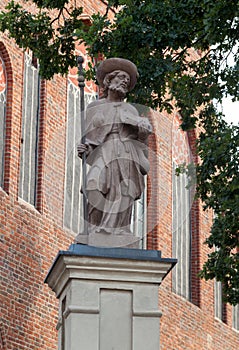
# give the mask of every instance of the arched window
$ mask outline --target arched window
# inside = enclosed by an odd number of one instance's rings
[[[139,248],[144,249],[146,249],[147,237],[147,184],[147,179],[145,176],[145,188],[141,196],[138,200],[134,202],[132,213],[131,228],[132,233],[133,232],[134,236],[138,237],[139,241]]]
[[[173,257],[177,258],[178,262],[173,272],[173,290],[178,294],[185,297],[185,298],[190,299],[190,268],[191,246],[191,234],[190,211],[190,192],[186,187],[188,183],[186,175],[182,174],[178,176],[175,175],[176,169],[180,164],[173,162],[173,234],[172,241]]]
[[[217,282],[215,279],[214,284],[214,311],[215,317],[221,320],[223,320],[223,308],[222,291],[222,286],[221,282]]]
[[[215,317],[223,322],[227,323],[227,308],[226,304],[223,300],[222,283],[218,281],[214,280],[214,313]]]
[[[232,318],[232,325],[235,330],[239,331],[239,304],[237,304],[237,305],[233,307]]]
[[[77,80],[68,79],[67,102],[67,124],[66,147],[66,169],[65,182],[64,205],[64,226],[68,229],[77,234],[83,226],[83,221],[82,223],[83,216],[82,209],[83,211],[81,188],[82,176],[81,161],[77,154],[76,150],[77,144],[81,143],[81,125],[80,102],[80,91],[77,85]],[[89,91],[85,90],[85,107],[96,98],[97,94],[93,91]]]
[[[178,259],[178,263],[173,270],[172,275],[172,283],[173,291],[191,301],[191,223],[191,195],[190,191],[187,187],[188,181],[186,174],[176,175],[176,168],[183,164],[183,163],[188,164],[191,160],[189,144],[187,134],[180,129],[180,120],[178,116],[176,116],[173,123],[172,138],[172,162],[173,160],[172,169],[172,209],[173,211],[172,216],[173,220],[172,225],[173,229],[172,238],[172,243],[173,257]]]
[[[5,135],[5,131],[6,111],[7,89],[7,81],[5,65],[3,59],[0,54],[0,186],[3,187],[4,173],[4,155]]]
[[[38,130],[39,120],[40,98],[40,81],[38,65],[37,61],[32,54],[26,52],[24,55],[24,70],[23,93],[22,126],[21,149],[20,171],[19,192],[19,197],[31,204],[35,206],[36,198],[37,165],[38,149]]]

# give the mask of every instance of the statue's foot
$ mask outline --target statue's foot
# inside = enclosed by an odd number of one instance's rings
[[[107,234],[111,234],[113,233],[113,229],[103,227],[99,227],[95,229],[94,232],[92,230],[92,233],[96,233],[96,234],[99,233]]]
[[[92,233],[97,233],[117,235],[133,235],[133,234],[130,229],[126,227],[122,228],[113,228],[103,227],[99,227],[92,230]]]

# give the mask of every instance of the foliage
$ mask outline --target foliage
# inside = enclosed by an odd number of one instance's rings
[[[197,195],[201,198],[204,203],[204,209],[212,208],[214,212],[214,222],[211,230],[211,234],[206,241],[210,249],[216,247],[215,251],[211,253],[200,274],[207,279],[215,278],[223,283],[224,299],[234,305],[238,304],[239,298],[239,249],[239,204],[239,126],[234,126],[228,127],[224,120],[218,116],[212,106],[208,106],[201,114],[201,119],[205,129],[205,133],[201,133],[198,144],[198,151],[200,158],[204,161],[198,166],[197,173]]]
[[[139,103],[148,105],[154,108],[163,108],[170,111],[175,104],[182,113],[184,121],[182,126],[185,130],[194,127],[196,120],[194,113],[197,108],[205,105],[213,99],[221,100],[223,95],[230,93],[234,96],[238,96],[238,55],[235,51],[234,57],[237,61],[233,67],[229,67],[226,56],[236,44],[238,37],[238,0],[230,1],[230,6],[223,0],[215,2],[207,0],[183,0],[179,1],[169,0],[162,1],[154,0],[143,1],[139,0],[117,1],[112,0],[107,2],[118,9],[113,22],[109,22],[108,16],[97,14],[93,16],[93,22],[87,34],[78,29],[77,34],[87,42],[92,57],[97,57],[98,52],[104,53],[106,57],[115,56],[128,58],[136,64],[139,70],[140,78],[132,94],[133,100]]]
[[[182,129],[187,130],[195,127],[196,123],[204,130],[199,137],[197,148],[201,161],[197,168],[197,195],[205,204],[205,209],[214,209],[215,219],[207,243],[210,248],[217,248],[209,255],[200,276],[209,279],[215,278],[222,282],[225,300],[233,304],[239,303],[239,258],[238,225],[239,221],[238,202],[239,191],[238,168],[239,145],[238,128],[226,124],[212,105],[211,101],[221,101],[224,96],[231,95],[234,100],[239,100],[239,54],[238,35],[239,29],[238,0],[230,0],[230,6],[226,0],[115,0],[109,0],[105,14],[93,14],[91,26],[85,27],[79,17],[83,9],[70,5],[74,1],[62,0],[32,0],[36,6],[34,13],[28,12],[12,1],[8,5],[6,11],[0,14],[0,31],[8,30],[10,36],[15,39],[18,45],[23,48],[30,48],[39,60],[42,78],[51,79],[55,73],[66,74],[69,66],[75,65],[74,44],[76,37],[87,45],[89,53],[94,60],[100,52],[106,57],[123,57],[132,60],[138,67],[140,78],[130,97],[135,102],[155,108],[166,109],[169,113],[175,105],[183,117]],[[111,8],[115,9],[114,20],[109,20],[108,14]],[[234,58],[233,64],[229,65],[229,52]]]
[[[14,38],[19,47],[26,49],[28,48],[33,51],[35,56],[39,59],[40,67],[40,75],[44,78],[51,79],[55,73],[66,74],[68,73],[69,66],[74,67],[76,62],[74,51],[76,38],[74,34],[76,28],[81,28],[83,24],[79,17],[82,12],[83,8],[66,8],[68,0],[35,0],[34,3],[39,6],[39,9],[33,13],[24,10],[22,6],[11,0],[6,7],[7,12],[0,13],[0,30],[4,32],[8,30],[10,37]],[[56,9],[56,15],[53,19],[49,12],[49,9]]]
[[[239,300],[238,292],[239,288],[239,234],[239,175],[239,126],[233,126],[229,127],[222,117],[222,114],[217,113],[213,105],[208,105],[200,114],[200,121],[205,131],[201,133],[197,142],[197,152],[202,162],[196,166],[196,170],[193,164],[182,164],[176,170],[176,175],[180,176],[180,173],[186,173],[189,179],[190,185],[197,185],[196,197],[203,201],[205,210],[209,209],[213,209],[214,219],[210,234],[205,243],[213,250],[208,256],[208,259],[200,272],[200,276],[207,280],[215,278],[222,283],[224,300],[234,305],[238,304]]]

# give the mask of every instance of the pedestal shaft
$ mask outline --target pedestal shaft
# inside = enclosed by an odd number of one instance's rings
[[[70,251],[60,252],[47,277],[46,281],[60,300],[59,319],[57,327],[59,334],[59,350],[152,350],[159,350],[159,330],[161,313],[158,309],[158,289],[162,280],[175,263],[174,259],[162,259],[159,252],[152,254],[132,249],[117,249],[92,248],[84,246],[75,245]]]

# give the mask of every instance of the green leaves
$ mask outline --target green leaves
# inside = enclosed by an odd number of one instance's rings
[[[239,245],[239,148],[239,126],[228,126],[216,113],[214,106],[210,105],[205,111],[201,113],[201,119],[206,131],[199,136],[198,151],[202,162],[197,169],[197,195],[204,203],[206,209],[213,209],[215,217],[213,225],[211,229],[211,233],[206,242],[209,247],[217,250],[209,254],[208,259],[201,272],[200,276],[206,279],[216,278],[217,280],[222,282],[224,300],[235,305],[239,303],[239,281],[238,277],[239,265],[239,255],[238,251]]]
[[[42,78],[51,79],[55,73],[67,74],[70,66],[75,66],[75,55],[74,51],[75,47],[75,28],[81,28],[83,24],[79,17],[82,12],[82,8],[76,8],[69,11],[62,6],[69,1],[60,2],[40,1],[36,1],[37,5],[41,5],[41,9],[35,15],[25,10],[18,4],[11,1],[6,8],[8,11],[0,13],[0,30],[9,32],[10,37],[14,38],[19,47],[26,49],[28,48],[33,51],[35,56],[39,59],[40,67],[40,74]],[[59,9],[58,16],[53,20],[47,12],[42,10],[43,7],[49,8],[53,8],[55,2],[57,3],[55,8]]]
[[[117,12],[113,22],[109,22],[104,15],[95,17],[88,32],[95,35],[86,35],[77,31],[77,33],[89,47],[89,54],[93,57],[97,57],[99,51],[107,57],[118,56],[130,59],[137,65],[140,75],[140,79],[130,98],[139,103],[146,104],[154,108],[171,110],[169,99],[176,102],[177,107],[181,112],[184,120],[182,126],[185,130],[195,127],[196,118],[194,114],[198,107],[202,108],[213,99],[221,101],[223,96],[228,93],[232,93],[238,97],[238,69],[221,66],[225,63],[225,52],[233,48],[235,41],[235,30],[238,26],[238,10],[237,1],[231,1],[230,10],[224,0],[217,2],[196,0],[192,1],[187,0],[177,1],[134,1],[110,1],[108,6],[115,6],[124,5]],[[217,44],[217,48],[208,49],[213,44]],[[231,25],[233,21],[233,34]],[[222,20],[226,21],[225,26]]]
[[[204,202],[204,209],[212,209],[214,213],[214,220],[210,234],[205,243],[213,251],[208,255],[208,259],[204,264],[200,277],[207,280],[215,278],[218,281],[222,282],[223,295],[224,301],[236,305],[239,301],[239,280],[238,276],[239,262],[239,169],[239,126],[230,126],[225,122],[212,104],[208,104],[206,108],[202,111],[199,118],[200,122],[204,129],[199,136],[197,150],[200,157],[200,162],[196,168],[196,195]],[[186,172],[192,185],[194,185],[192,173],[193,164],[185,164],[177,169],[177,174]]]

